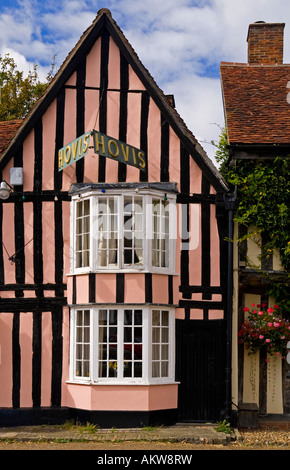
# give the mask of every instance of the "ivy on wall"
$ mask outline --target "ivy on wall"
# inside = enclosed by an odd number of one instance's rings
[[[289,282],[290,278],[290,162],[290,157],[273,156],[273,159],[257,160],[235,160],[233,164],[227,165],[229,154],[227,147],[227,136],[226,129],[223,129],[217,149],[216,159],[220,165],[220,171],[229,185],[237,190],[237,207],[234,221],[248,228],[254,226],[263,239],[262,258],[266,258],[273,254],[274,250],[278,250],[285,273],[281,280],[270,283],[268,294],[274,296],[277,302],[283,303],[285,309],[290,312]],[[254,236],[249,231],[244,238]]]

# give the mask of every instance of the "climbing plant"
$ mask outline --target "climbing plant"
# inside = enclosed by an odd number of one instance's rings
[[[278,155],[269,160],[235,160],[232,165],[227,164],[229,155],[226,129],[223,129],[217,149],[216,158],[220,166],[219,169],[229,185],[237,190],[237,208],[235,214],[235,221],[248,228],[255,227],[255,233],[259,233],[263,239],[262,257],[266,260],[276,249],[279,253],[285,274],[280,282],[271,283],[268,294],[275,296],[281,307],[281,303],[290,310],[289,285],[290,271],[290,158]],[[255,235],[249,231],[243,238],[248,238]]]

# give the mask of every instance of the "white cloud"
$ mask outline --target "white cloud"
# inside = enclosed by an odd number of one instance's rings
[[[221,130],[224,124],[224,120],[222,102],[220,87],[220,80],[216,78],[201,77],[194,75],[185,79],[180,78],[169,85],[173,87],[165,90],[168,94],[174,90],[176,108],[187,126],[193,133],[202,145],[211,159],[214,160],[215,148],[211,143],[211,141],[218,143]]]

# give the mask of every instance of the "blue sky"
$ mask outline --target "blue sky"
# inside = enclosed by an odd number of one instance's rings
[[[290,63],[290,2],[283,0],[106,0],[0,0],[0,54],[8,53],[14,57],[20,69],[26,72],[36,63],[41,77],[45,78],[51,66],[53,56],[56,56],[56,66],[59,67],[67,55],[96,16],[99,9],[109,8],[113,17],[161,89],[167,94],[174,94],[177,111],[209,155],[214,160],[215,148],[209,142],[219,140],[220,129],[224,123],[219,71],[220,61],[247,62],[247,46],[246,39],[249,24],[256,21],[285,22],[285,34],[284,63]]]

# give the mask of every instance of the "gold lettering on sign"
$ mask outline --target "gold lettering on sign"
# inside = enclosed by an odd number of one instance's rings
[[[61,149],[60,151],[59,149],[58,156],[58,164],[59,168],[62,168],[63,166],[63,149]]]
[[[94,130],[93,132],[94,140],[94,151],[99,155],[114,159],[114,160],[124,164],[131,165],[145,172],[146,166],[146,154],[142,151],[128,144]]]
[[[71,147],[69,146],[68,145],[65,149],[64,156],[65,162],[68,163],[70,162],[71,156]],[[68,153],[68,157],[67,155]]]
[[[125,151],[124,146],[125,145],[121,144],[122,153],[124,157],[125,162],[128,162],[129,156],[129,148],[126,144],[126,149]]]
[[[72,147],[73,159],[75,160],[77,156],[77,150],[79,141],[78,140],[72,143]]]
[[[100,151],[100,144],[102,148],[101,153],[105,154],[105,147],[104,136],[99,136],[101,137],[101,141],[98,140],[98,135],[96,132],[95,137],[95,143],[96,153],[99,153]]]
[[[84,141],[83,153],[87,152],[89,144],[88,140],[90,137],[90,136],[88,133],[86,136],[85,134]]]
[[[139,165],[141,168],[145,168],[146,164],[144,158],[145,157],[144,152],[140,151],[138,153],[138,157],[141,163],[139,163]]]
[[[117,158],[119,154],[119,149],[117,143],[112,139],[111,138],[108,142],[108,151],[111,156],[115,158]],[[113,151],[111,147],[113,143],[114,147],[115,145],[115,151]]]
[[[82,154],[82,136],[79,140],[79,156],[83,155]]]
[[[59,171],[60,171],[82,158],[88,153],[89,147],[90,136],[93,134],[89,131],[84,134],[68,144],[64,148],[59,149],[58,156],[58,167]]]

